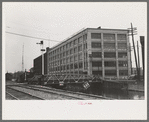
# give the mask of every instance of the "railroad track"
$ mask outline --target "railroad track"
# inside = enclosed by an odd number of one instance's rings
[[[10,93],[8,92],[6,92],[6,99],[9,100],[19,100],[19,99]]]
[[[29,86],[17,85],[15,85],[11,86],[13,85],[9,86],[11,88],[16,90],[20,90],[18,91],[22,90],[22,92],[28,92],[33,95],[44,99],[47,99],[52,100],[52,99],[56,100],[54,99],[58,100],[56,99],[61,100],[67,100],[65,99],[72,100],[81,100],[83,99],[75,96],[73,96],[67,95],[56,92],[51,91],[53,90],[49,91],[51,90],[47,90],[40,88],[42,89],[38,88],[34,88]]]
[[[6,89],[6,99],[13,100],[44,100],[42,98],[35,96],[32,95],[26,92],[24,92],[20,90],[15,89],[7,86]]]
[[[110,98],[97,95],[89,94],[78,92],[69,91],[60,89],[53,88],[42,86],[42,87],[38,85],[30,85],[31,87],[35,87],[44,89],[56,91],[65,93],[66,94],[71,94],[80,96],[84,98],[85,99],[108,99],[106,100],[110,99],[114,99],[112,98]]]
[[[66,98],[70,98],[80,100],[95,100],[99,99],[97,100],[102,99],[111,99],[109,98],[108,98],[96,95],[88,94],[77,92],[68,91],[64,90],[56,89],[48,87],[36,85],[27,85],[25,86],[21,85],[17,85],[17,87],[27,88],[28,89],[32,89],[38,91],[42,91],[48,93],[57,95],[62,96],[65,98],[66,96]]]

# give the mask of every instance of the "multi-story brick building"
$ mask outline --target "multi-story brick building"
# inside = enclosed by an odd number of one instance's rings
[[[95,75],[99,75],[103,78],[120,78],[129,76],[131,73],[130,58],[129,45],[128,30],[126,29],[103,29],[99,27],[100,28],[88,28],[81,31],[57,45],[52,48],[47,53],[47,58],[48,66],[47,71],[49,75],[52,74],[82,74]]]

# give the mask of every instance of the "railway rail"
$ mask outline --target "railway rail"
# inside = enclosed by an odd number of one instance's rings
[[[6,99],[9,100],[19,100],[19,99],[10,93],[8,92],[6,92]]]
[[[96,95],[88,94],[77,92],[68,91],[64,90],[56,89],[48,87],[36,85],[16,85],[12,86],[18,89],[19,87],[22,88],[30,90],[32,90],[45,93],[50,94],[57,96],[61,96],[58,98],[57,99],[63,98],[66,99],[81,100],[92,100],[107,99],[111,99],[109,98],[108,98]],[[48,99],[50,98],[45,98]]]
[[[20,90],[15,89],[11,87],[8,87],[7,85],[6,90],[6,99],[13,100],[44,100],[42,98],[29,94],[31,93],[24,92]]]

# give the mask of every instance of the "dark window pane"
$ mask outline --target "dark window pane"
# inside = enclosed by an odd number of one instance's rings
[[[96,42],[92,42],[92,48],[101,48],[101,43]]]
[[[101,33],[91,33],[91,38],[94,39],[101,39]]]

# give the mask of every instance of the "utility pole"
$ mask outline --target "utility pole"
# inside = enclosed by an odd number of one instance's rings
[[[24,44],[23,42],[22,53],[22,73],[24,70]]]
[[[138,40],[137,43],[137,47],[138,59],[138,78],[140,82],[140,62],[139,51]]]
[[[26,68],[25,70],[25,82],[26,80]]]
[[[135,46],[134,39],[134,34],[133,30],[134,30],[131,22],[131,32],[133,45],[134,51],[135,61],[137,72],[137,77],[138,75],[138,68],[137,59]]]
[[[145,37],[144,36],[140,36],[140,41],[142,49],[142,59],[143,71],[143,80],[144,78],[144,73],[145,69],[144,64],[144,39]]]
[[[131,46],[129,42],[129,47],[130,57],[131,69],[131,76],[132,74],[132,64],[131,53],[132,49],[131,51]]]

